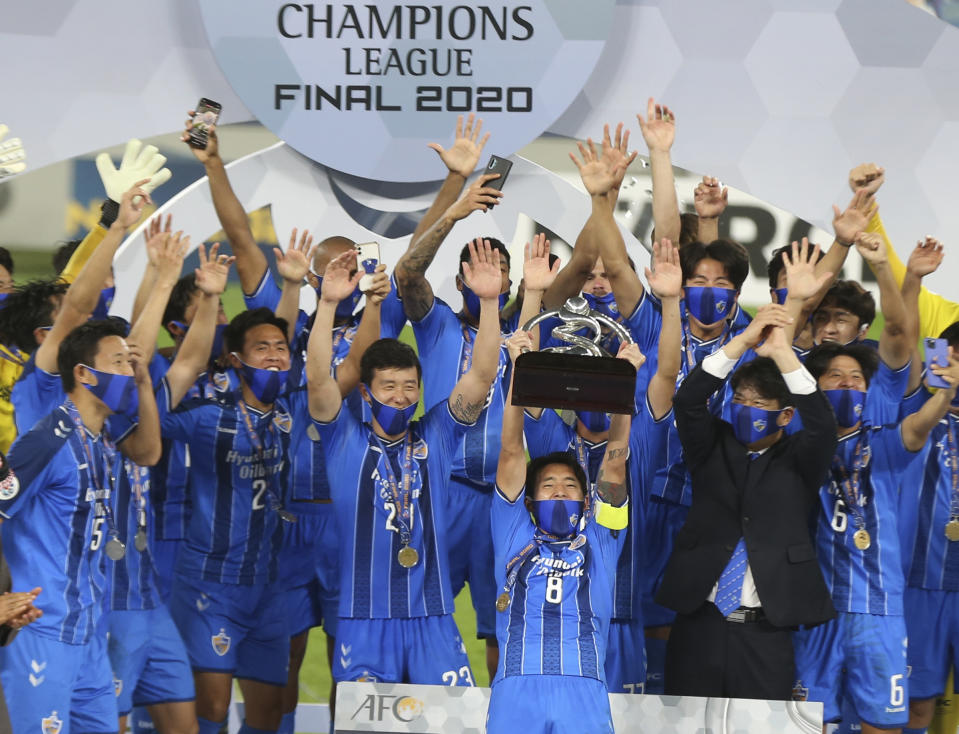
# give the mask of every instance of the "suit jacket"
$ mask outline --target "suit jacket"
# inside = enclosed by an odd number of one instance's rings
[[[810,532],[811,520],[818,509],[818,491],[826,478],[837,443],[837,428],[832,409],[822,391],[791,397],[804,425],[801,431],[782,438],[755,460],[750,460],[745,447],[734,437],[731,426],[708,412],[707,400],[724,382],[703,370],[700,364],[685,380],[674,397],[675,420],[692,484],[692,504],[685,524],[679,531],[655,601],[680,613],[692,613],[704,602],[726,566],[740,537],[745,539],[748,560],[765,615],[773,625],[785,627],[822,623],[836,615],[821,572]]]

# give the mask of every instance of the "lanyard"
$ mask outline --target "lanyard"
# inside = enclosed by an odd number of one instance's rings
[[[844,503],[853,514],[856,527],[861,530],[865,525],[865,516],[859,503],[861,484],[860,479],[863,466],[862,458],[864,446],[868,451],[867,426],[863,426],[860,430],[861,432],[854,449],[852,475],[848,474],[844,465],[838,457],[834,457],[834,467],[840,475],[841,479],[838,483],[843,496]]]
[[[947,434],[949,450],[949,463],[951,471],[951,489],[952,487],[950,506],[950,521],[959,519],[959,455],[957,455],[957,449],[952,417],[947,414]]]
[[[334,330],[332,342],[331,355],[334,364],[333,367],[337,365],[336,358],[337,348],[341,341],[345,340],[347,347],[351,347],[358,329],[358,324],[352,324],[354,325],[344,326]]]
[[[413,525],[413,520],[410,485],[413,471],[412,464],[412,456],[413,442],[409,429],[404,439],[403,456],[401,467],[402,483],[398,482],[392,468],[389,456],[383,443],[375,433],[370,432],[381,451],[384,460],[385,482],[390,494],[390,498],[397,509],[397,518],[401,543],[404,547],[410,545]]]
[[[281,520],[293,523],[296,519],[294,515],[285,509],[272,489],[272,485],[274,477],[273,473],[268,471],[266,460],[264,444],[255,428],[243,399],[237,396],[237,405],[244,421],[250,441],[253,446],[257,456],[257,460],[264,474],[265,492],[271,509],[277,513]],[[274,435],[272,415],[266,428],[272,439]],[[270,442],[275,446],[275,440]]]
[[[693,337],[690,331],[688,317],[681,319],[683,333],[684,349],[687,366],[687,373],[693,370],[697,363],[695,356],[695,352],[692,343]],[[727,318],[724,323],[724,328],[717,342],[714,346],[711,353],[713,353],[724,345],[728,339],[731,327],[731,318]]]
[[[518,552],[506,565],[506,579],[501,593],[496,602],[497,611],[504,612],[509,606],[512,590],[515,586],[518,576],[526,561],[537,548],[541,547],[543,543],[551,543],[568,545],[570,549],[575,549],[583,546],[586,542],[585,534],[579,533],[574,539],[560,539],[540,531],[534,535],[534,539]]]

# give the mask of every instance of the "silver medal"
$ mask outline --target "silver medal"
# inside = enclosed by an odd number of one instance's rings
[[[139,528],[135,536],[134,544],[137,551],[142,553],[147,549],[147,534],[144,528]]]
[[[106,555],[113,561],[118,561],[124,558],[126,550],[124,544],[116,537],[112,537],[107,541],[105,548]]]

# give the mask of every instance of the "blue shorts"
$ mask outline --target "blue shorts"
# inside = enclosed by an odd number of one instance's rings
[[[176,559],[182,540],[165,540],[153,539],[151,543],[151,554],[156,572],[157,584],[161,597],[165,603],[169,603],[173,587]]]
[[[119,715],[127,715],[133,707],[180,701],[192,701],[195,697],[192,674],[184,644],[165,605],[151,610],[137,611],[113,611],[109,613],[109,632],[108,653],[112,667]]]
[[[654,597],[661,583],[665,569],[672,551],[675,537],[687,518],[689,507],[652,498],[647,503],[645,510],[643,551],[645,556],[642,577],[642,617],[647,628],[672,625],[676,612],[655,603]]]
[[[475,685],[464,645],[452,615],[444,615],[397,619],[367,619],[339,618],[332,677],[337,681],[399,682],[430,685],[471,686]]]
[[[289,652],[289,635],[286,614],[284,609],[285,595],[272,585],[248,586],[201,581],[179,575],[173,590],[170,611],[186,647],[191,666],[195,671],[230,673],[236,677],[282,686],[287,683]]]
[[[641,620],[623,621],[612,620],[610,624],[605,664],[605,669],[608,691],[612,693],[644,693],[647,675],[645,640],[644,627]]]
[[[920,700],[937,697],[944,693],[949,672],[959,668],[959,591],[930,590],[907,587],[904,596],[904,610],[909,641],[908,652],[908,663],[910,668],[909,689],[911,698]],[[954,692],[959,693],[959,677],[954,676]]]
[[[298,521],[283,525],[283,538],[278,560],[278,585],[286,590],[287,599],[285,606],[291,636],[296,636],[314,627],[322,625],[328,636],[335,637],[339,596],[339,547],[332,505],[294,502],[290,505]]]
[[[607,690],[602,682],[592,678],[556,675],[520,675],[506,677],[493,684],[487,718],[487,734],[514,734],[518,732],[531,734],[613,734],[613,726]]]
[[[113,679],[107,654],[105,639],[96,636],[85,645],[71,645],[37,633],[27,627],[20,631],[13,643],[0,653],[0,673],[13,731],[68,734],[113,733],[118,731],[118,713]]]
[[[490,520],[492,492],[481,489],[456,477],[451,477],[447,502],[449,525],[447,532],[447,546],[449,550],[450,577],[454,596],[458,594],[466,582],[469,583],[472,602],[476,614],[478,639],[496,639],[496,614],[495,603],[498,592],[494,576],[494,556]]]
[[[840,612],[837,618],[814,628],[797,632],[794,637],[795,656],[798,680],[796,690],[805,694],[807,700],[824,702],[824,722],[838,721],[841,717],[841,699],[844,693],[851,699],[861,720],[878,728],[895,728],[907,724],[909,696],[907,684],[906,629],[903,617]]]

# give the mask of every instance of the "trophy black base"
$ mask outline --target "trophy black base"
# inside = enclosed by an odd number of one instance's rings
[[[512,404],[517,406],[591,411],[611,413],[632,414],[635,410],[636,368],[626,360],[612,357],[599,357],[551,352],[528,352],[518,356],[514,366]]]

